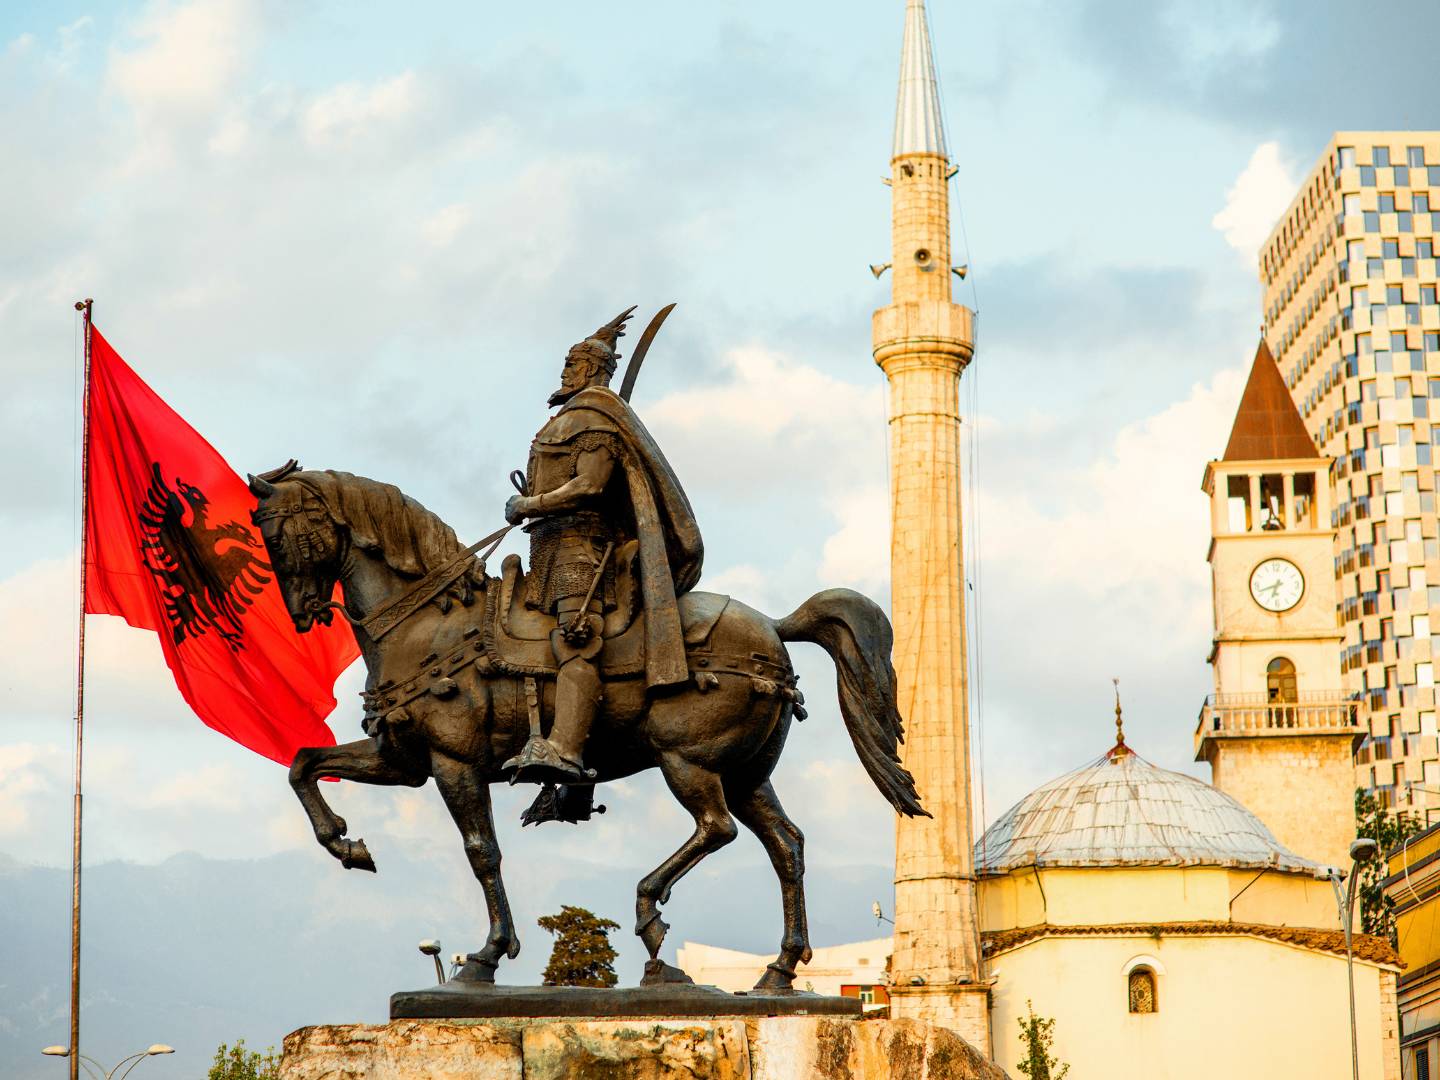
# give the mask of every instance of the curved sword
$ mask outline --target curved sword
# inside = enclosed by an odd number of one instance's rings
[[[673,302],[663,308],[654,316],[644,332],[628,364],[619,393],[620,397],[628,403],[631,397],[637,377],[649,348],[665,319],[677,304]]]

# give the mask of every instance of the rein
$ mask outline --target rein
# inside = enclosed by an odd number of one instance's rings
[[[319,605],[320,610],[335,608],[353,625],[363,629],[373,641],[377,641],[418,611],[456,581],[468,568],[469,561],[483,546],[490,545],[481,558],[481,567],[514,526],[507,525],[467,547],[453,559],[412,584],[409,588],[388,600],[362,620],[354,619],[340,602],[332,601]]]

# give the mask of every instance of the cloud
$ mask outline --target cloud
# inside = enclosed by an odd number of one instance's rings
[[[140,116],[151,119],[171,119],[206,115],[234,85],[259,37],[259,12],[252,0],[191,0],[187,3],[173,4],[155,1],[130,28],[131,45],[111,51],[108,82]]]
[[[37,802],[54,797],[61,788],[65,757],[58,746],[22,742],[0,745],[0,838],[10,843],[31,831]]]
[[[855,588],[873,595],[884,592],[889,579],[890,523],[889,493],[886,488],[872,484],[839,494],[828,502],[841,524],[840,528],[825,540],[817,575],[821,581]]]
[[[1289,164],[1282,159],[1280,145],[1272,140],[1259,145],[1226,194],[1226,206],[1212,218],[1212,226],[1221,232],[1230,246],[1244,255],[1249,263],[1257,262],[1259,249],[1294,196],[1298,182],[1293,178]]]
[[[301,125],[306,138],[316,149],[327,150],[344,149],[383,133],[386,127],[407,119],[419,106],[421,95],[415,73],[408,72],[370,84],[346,83],[333,87],[317,97],[305,110]]]

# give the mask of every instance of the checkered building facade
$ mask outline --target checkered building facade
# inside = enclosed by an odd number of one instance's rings
[[[1279,368],[1318,447],[1333,459],[1337,623],[1345,632],[1340,663],[1348,692],[1362,702],[1361,721],[1369,730],[1355,755],[1357,786],[1373,791],[1388,805],[1413,809],[1429,820],[1440,820],[1440,738],[1437,734],[1436,664],[1440,662],[1440,530],[1437,526],[1435,465],[1440,456],[1440,308],[1437,304],[1437,248],[1440,244],[1440,132],[1336,132],[1258,255],[1266,333]]]

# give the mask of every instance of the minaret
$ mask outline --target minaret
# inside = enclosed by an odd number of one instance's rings
[[[895,925],[890,994],[892,1015],[932,1020],[956,1031],[989,1056],[988,992],[980,977],[980,943],[973,862],[961,514],[959,379],[973,352],[973,312],[952,302],[947,181],[952,172],[945,145],[924,0],[907,0],[890,183],[892,191],[892,304],[873,313],[873,355],[889,381],[894,659],[906,739],[901,752],[932,818],[900,818],[897,825]]]

